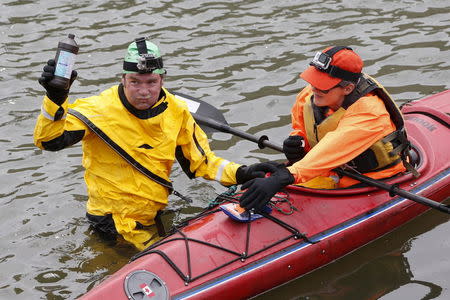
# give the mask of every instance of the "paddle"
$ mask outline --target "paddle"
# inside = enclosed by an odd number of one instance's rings
[[[232,134],[250,141],[257,143],[260,149],[267,147],[282,152],[282,147],[270,142],[267,136],[265,135],[258,137],[243,131],[230,127],[222,113],[212,105],[203,101],[181,93],[173,93],[179,98],[185,101],[188,105],[189,110],[198,124],[202,125],[202,129],[206,132],[218,131]]]
[[[180,98],[186,101],[195,120],[206,130],[210,132],[213,130],[232,134],[248,140],[257,143],[260,149],[267,147],[283,153],[282,147],[269,141],[268,137],[264,135],[259,137],[250,134],[241,130],[229,126],[226,121],[222,113],[213,106],[205,102],[183,94],[175,94]],[[396,184],[388,184],[382,181],[373,179],[364,175],[351,172],[341,169],[336,169],[337,172],[366,184],[375,187],[388,191],[390,196],[393,197],[397,195],[416,202],[430,207],[446,213],[450,214],[450,207],[422,196],[410,192],[399,188]]]

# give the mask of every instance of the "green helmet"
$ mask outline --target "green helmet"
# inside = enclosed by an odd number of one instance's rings
[[[145,73],[164,74],[167,72],[163,67],[163,62],[162,57],[158,48],[156,45],[146,40],[142,37],[143,38],[138,38],[128,46],[127,54],[124,59],[123,68],[123,74],[132,73]]]

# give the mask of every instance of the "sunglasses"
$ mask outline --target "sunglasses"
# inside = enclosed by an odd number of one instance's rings
[[[324,94],[328,94],[331,90],[336,88],[339,87],[344,87],[346,86],[341,84],[343,83],[341,82],[336,85],[330,88],[331,89],[324,90],[316,88],[315,89],[320,92]]]

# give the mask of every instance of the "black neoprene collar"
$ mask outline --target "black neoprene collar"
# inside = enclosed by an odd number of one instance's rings
[[[118,91],[119,97],[122,103],[128,111],[138,118],[143,120],[151,118],[156,116],[160,114],[166,110],[168,106],[168,102],[165,101],[161,103],[157,106],[155,106],[145,110],[139,110],[132,106],[127,99],[125,95],[124,90],[123,84],[119,84]],[[158,101],[166,97],[166,95],[163,89],[161,89]]]

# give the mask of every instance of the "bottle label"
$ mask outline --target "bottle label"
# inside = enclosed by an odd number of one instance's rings
[[[70,79],[75,60],[76,55],[70,52],[64,51],[65,50],[60,50],[56,67],[54,75],[62,77],[69,79]]]

